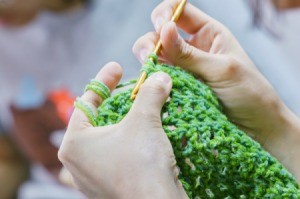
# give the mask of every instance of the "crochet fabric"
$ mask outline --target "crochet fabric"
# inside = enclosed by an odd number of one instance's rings
[[[217,98],[209,87],[178,67],[171,66],[157,63],[157,57],[153,55],[142,68],[149,76],[153,73],[160,71],[168,73],[171,77],[173,81],[173,87],[170,96],[170,100],[165,103],[162,112],[162,124],[165,131],[172,144],[178,165],[180,169],[180,173],[179,177],[187,193],[190,198],[281,198],[300,198],[300,191],[297,183],[291,174],[273,157],[268,152],[264,151],[260,145],[231,123],[223,113]],[[130,109],[132,102],[130,99],[131,88],[105,100],[98,110],[98,115],[96,119],[97,126],[103,126],[117,123],[122,120]]]

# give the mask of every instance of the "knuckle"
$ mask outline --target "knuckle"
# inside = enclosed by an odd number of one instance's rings
[[[218,25],[221,33],[228,36],[233,34],[231,32],[225,25],[222,24],[222,23],[218,22]]]
[[[71,137],[67,135],[69,133],[66,133],[66,134],[58,151],[58,158],[63,164],[67,163],[71,161],[72,153],[74,153],[73,147],[74,149],[74,143],[75,145],[76,141],[74,137]]]
[[[135,54],[136,53],[140,50],[143,45],[143,42],[146,38],[148,33],[138,38],[134,44],[132,48],[132,50]]]
[[[154,24],[155,22],[155,21],[159,16],[168,17],[166,20],[170,17],[173,11],[175,6],[181,1],[179,0],[174,0],[172,1],[164,1],[159,4],[152,12],[151,15],[151,19]]]
[[[225,76],[230,78],[233,77],[238,76],[239,72],[241,68],[240,64],[235,58],[230,56],[230,57],[227,58],[224,73]]]
[[[158,11],[156,7],[152,12],[151,15],[151,19],[152,23],[155,23],[155,20],[158,14]]]
[[[64,144],[59,148],[58,153],[58,159],[64,164],[69,162],[70,161],[69,150]]]
[[[180,52],[179,60],[184,60],[182,61],[188,60],[193,57],[195,49],[195,48],[184,42],[184,43],[181,47],[180,49],[181,53]]]
[[[165,84],[164,86],[161,82],[155,81],[151,81],[153,82],[147,82],[141,86],[140,92],[142,92],[144,94],[160,94],[166,92]]]
[[[68,160],[68,156],[66,151],[64,147],[65,146],[61,146],[59,150],[57,156],[58,154],[58,158],[64,165]]]
[[[159,35],[155,32],[148,32],[147,34],[146,32],[145,38],[149,39],[151,42],[157,42],[155,41],[159,40]]]
[[[136,41],[132,48],[132,51],[135,56],[138,56],[139,54],[140,49],[138,43],[138,41]]]
[[[132,52],[137,55],[142,49],[148,49],[149,47],[149,45],[154,45],[154,41],[155,43],[158,39],[158,35],[154,32],[149,32],[144,35],[138,38],[136,42],[134,44],[132,48]]]
[[[211,24],[214,28],[216,33],[223,34],[227,36],[227,38],[233,37],[232,36],[232,34],[230,30],[224,25],[218,21],[217,20],[213,20],[213,23]]]
[[[155,21],[161,14],[162,16],[163,10],[167,9],[166,8],[166,1],[164,1],[161,3],[155,8],[154,9],[151,13],[151,19],[154,24],[155,22]]]
[[[92,106],[97,108],[98,107],[99,107],[102,102],[102,98],[98,95],[92,91],[88,90],[90,91],[87,91],[83,98],[86,102],[91,104]]]

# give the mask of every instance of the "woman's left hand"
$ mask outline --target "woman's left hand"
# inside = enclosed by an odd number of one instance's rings
[[[182,198],[187,197],[178,179],[178,172],[172,147],[162,127],[160,115],[161,109],[169,95],[172,85],[171,79],[167,74],[161,73],[157,73],[148,78],[141,88],[130,111],[124,119],[119,124],[102,127],[93,127],[84,113],[77,109],[73,113],[61,147],[59,151],[59,158],[72,175],[76,186],[90,198]],[[108,63],[97,75],[96,79],[104,83],[112,90],[116,87],[121,77],[121,67],[115,63]],[[102,101],[101,97],[91,91],[87,91],[81,98],[91,106],[95,112]]]

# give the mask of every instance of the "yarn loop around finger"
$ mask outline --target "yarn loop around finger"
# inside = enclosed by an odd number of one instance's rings
[[[102,82],[95,79],[92,79],[89,84],[85,87],[85,92],[89,90],[93,91],[96,94],[102,98],[102,100],[104,100],[110,97],[110,89],[103,83]]]
[[[82,111],[86,116],[89,120],[90,122],[93,126],[97,126],[97,122],[96,117],[92,109],[85,101],[78,97],[74,103],[74,107]]]

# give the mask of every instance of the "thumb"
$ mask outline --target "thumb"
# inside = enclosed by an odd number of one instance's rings
[[[188,43],[182,38],[178,32],[175,22],[167,22],[162,28],[160,35],[161,40],[163,48],[162,49],[162,56],[174,65],[180,66],[184,69],[189,71],[207,81],[211,81],[216,71],[220,70],[220,65],[223,61],[222,55],[216,55],[210,54],[199,49],[193,46]]]
[[[169,75],[165,73],[161,72],[156,72],[158,73],[155,73],[147,79],[141,87],[132,107],[131,111],[133,114],[137,114],[138,116],[142,117],[146,116],[146,118],[160,118],[160,116],[161,110],[169,95],[172,87],[172,81]]]

